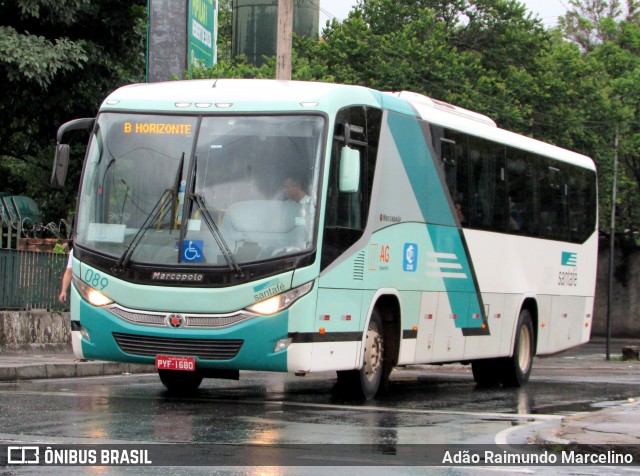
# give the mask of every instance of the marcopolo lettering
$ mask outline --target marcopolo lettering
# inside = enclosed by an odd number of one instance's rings
[[[153,280],[162,281],[185,282],[202,282],[204,279],[204,274],[200,273],[175,273],[157,272],[153,272],[151,278]]]

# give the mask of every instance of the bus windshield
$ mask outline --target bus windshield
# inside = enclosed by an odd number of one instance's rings
[[[270,259],[314,249],[318,180],[324,124],[322,116],[300,115],[207,117],[105,113],[99,116],[87,155],[82,183],[77,224],[76,244],[117,259],[125,256],[133,262],[165,265],[226,266]]]

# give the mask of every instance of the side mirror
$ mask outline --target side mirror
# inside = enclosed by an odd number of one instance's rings
[[[67,132],[77,130],[91,130],[94,126],[95,122],[95,118],[82,118],[70,121],[60,126],[57,132],[57,143],[52,174],[50,182],[50,187],[57,189],[62,189],[65,183],[69,161],[70,153],[69,145],[62,143],[64,134]]]
[[[343,193],[355,193],[359,191],[360,173],[360,151],[346,147],[341,148],[339,179],[339,191]]]
[[[52,174],[50,184],[51,187],[55,189],[60,189],[64,188],[68,167],[70,152],[70,148],[68,144],[57,144],[56,149]]]

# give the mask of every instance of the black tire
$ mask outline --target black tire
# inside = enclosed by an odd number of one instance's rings
[[[338,371],[338,385],[346,392],[348,397],[357,398],[363,398],[367,400],[374,398],[380,389],[386,387],[386,381],[389,377],[390,371],[385,364],[385,347],[384,330],[381,317],[378,311],[374,308],[368,327],[365,338],[365,344],[363,362],[362,368],[358,370]]]
[[[473,376],[477,386],[485,388],[496,386],[500,383],[501,363],[502,364],[500,359],[484,359],[471,362]]]
[[[186,394],[195,392],[200,385],[203,379],[203,375],[197,371],[185,371],[163,370],[157,370],[161,381],[169,392],[179,394]]]
[[[513,353],[511,357],[503,359],[502,368],[500,375],[500,379],[502,384],[507,387],[520,387],[525,385],[528,381],[531,373],[534,353],[535,353],[535,344],[532,315],[528,309],[522,309],[520,313],[516,330],[516,335]]]

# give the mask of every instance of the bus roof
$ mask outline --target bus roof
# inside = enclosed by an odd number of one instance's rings
[[[347,86],[329,83],[272,80],[264,79],[208,79],[204,80],[173,81],[144,84],[134,84],[117,89],[106,98],[102,105],[101,110],[140,110],[174,112],[232,112],[271,111],[276,112],[308,110],[330,111],[337,107],[343,107],[348,103],[380,106],[381,93],[368,88],[357,86]]]
[[[486,116],[415,93],[405,91],[397,93],[387,93],[411,103],[418,116],[427,122],[449,128],[517,148],[576,165],[591,170],[595,170],[595,165],[592,159],[586,156],[525,136],[499,128],[493,120]]]
[[[589,157],[499,128],[489,117],[418,94],[409,92],[384,93],[360,86],[316,82],[286,81],[263,79],[206,79],[196,80],[135,84],[117,89],[106,98],[100,110],[124,111],[139,110],[151,111],[196,113],[213,112],[249,112],[257,110],[256,104],[260,104],[260,111],[290,111],[312,110],[328,111],[335,110],[350,104],[360,104],[387,108],[404,114],[413,114],[430,123],[453,129],[590,169],[595,171],[595,165]]]

